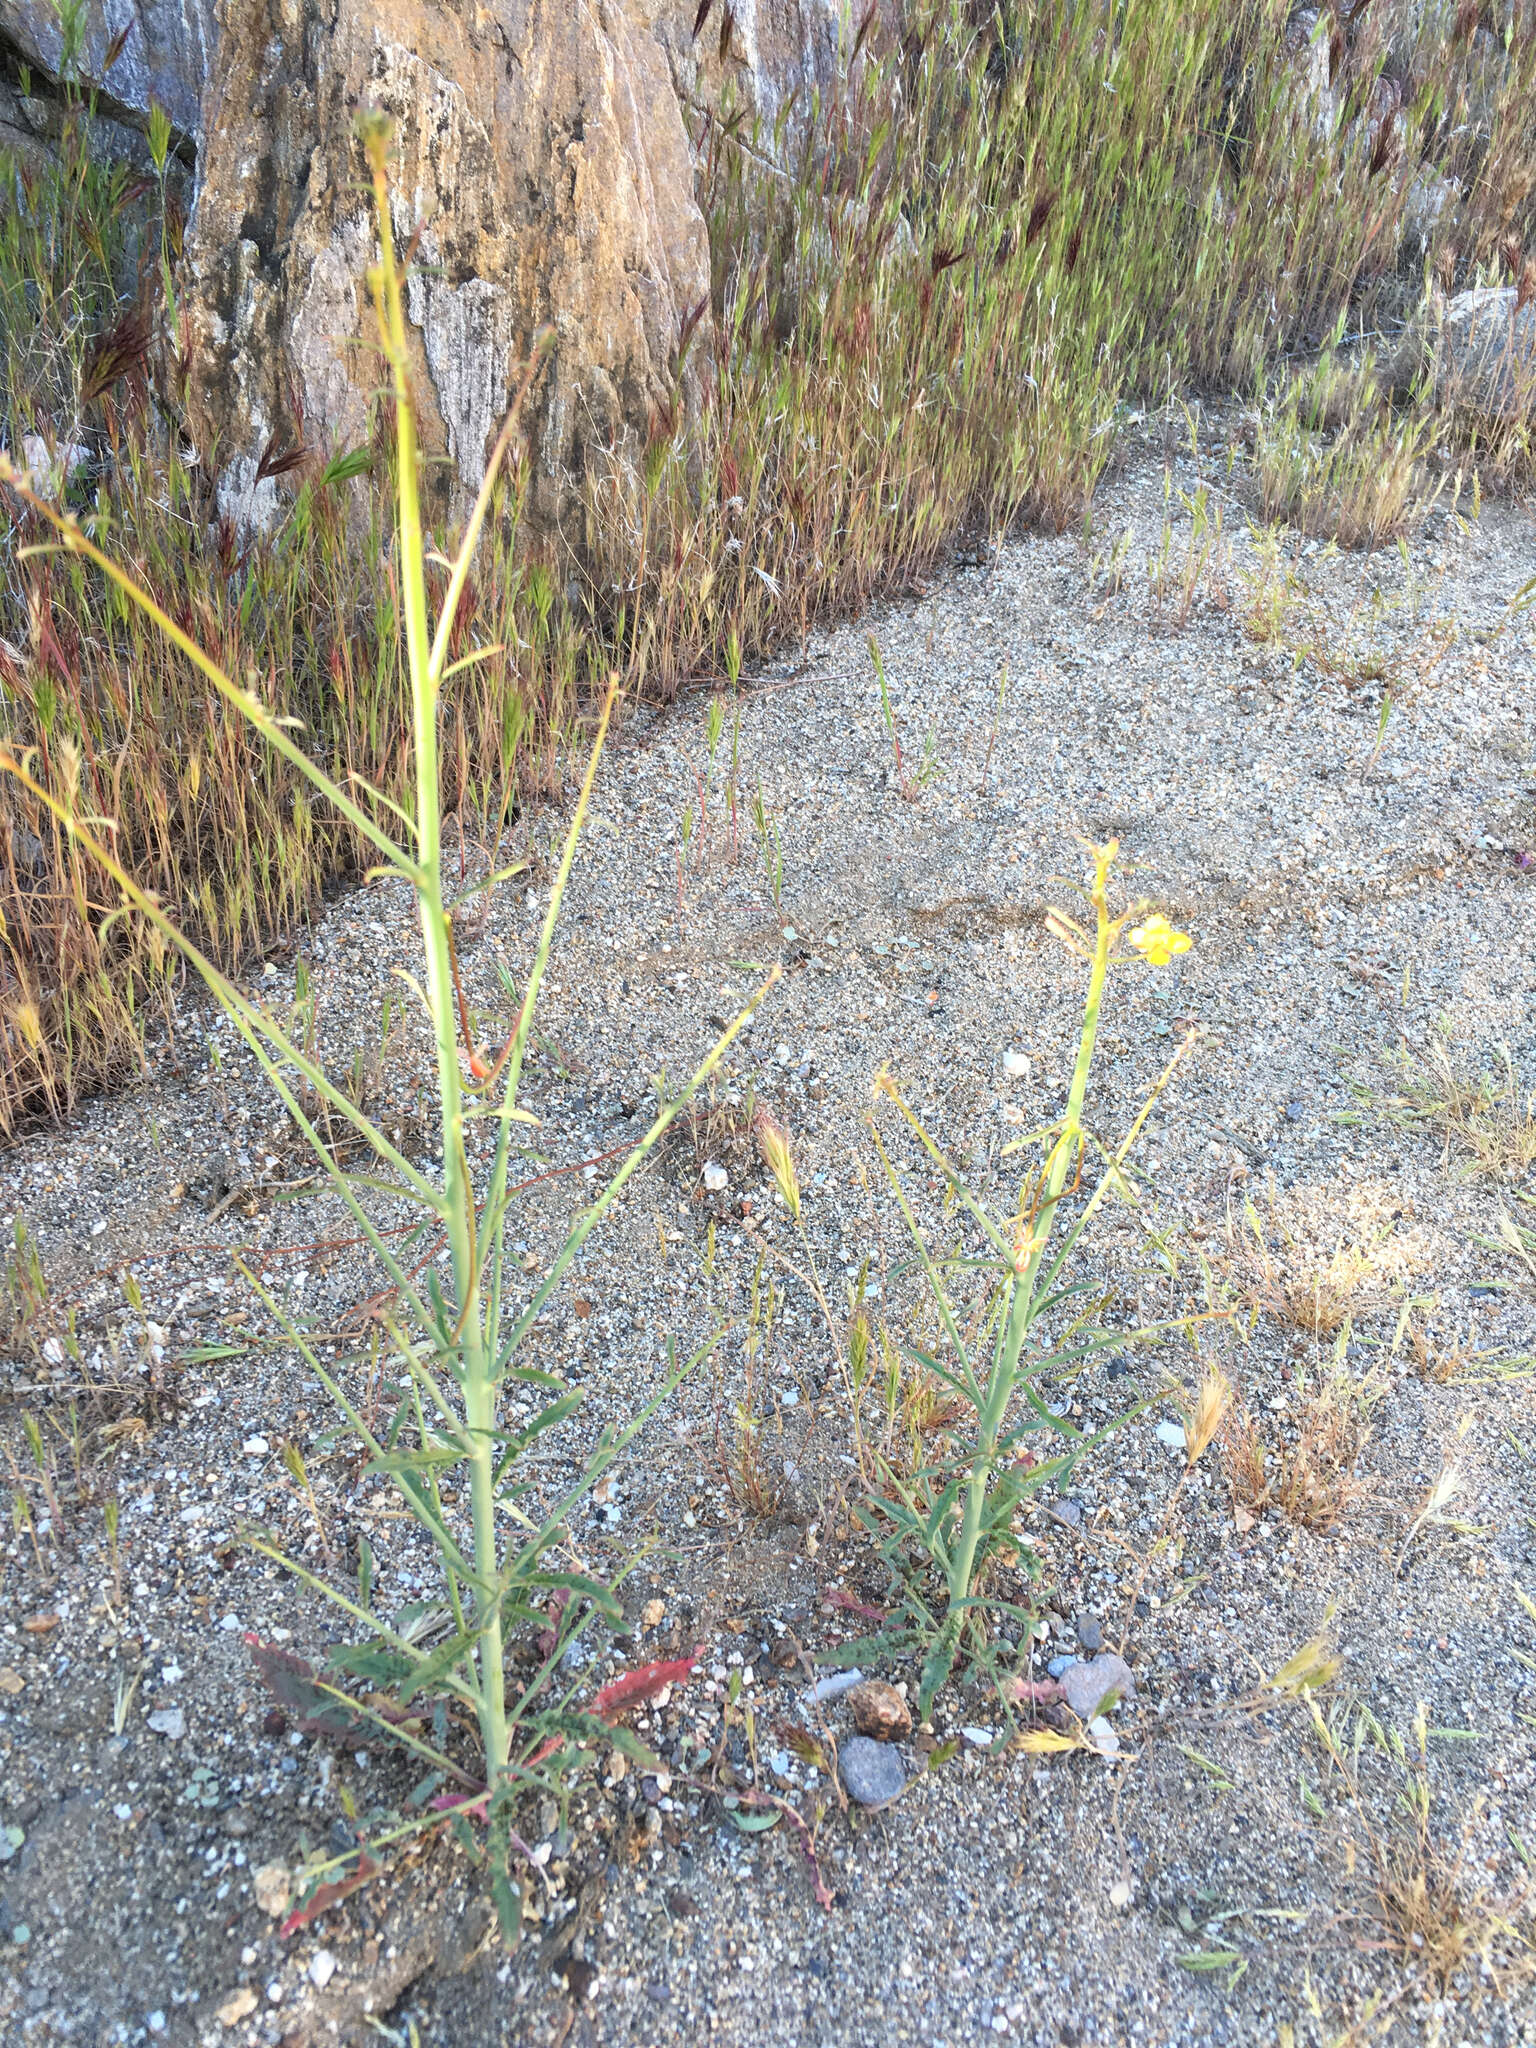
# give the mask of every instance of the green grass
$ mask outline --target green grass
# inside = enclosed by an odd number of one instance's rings
[[[1027,7],[918,9],[899,43],[867,35],[842,87],[814,108],[802,138],[754,133],[731,107],[698,118],[699,186],[712,248],[712,316],[692,337],[696,400],[654,420],[647,444],[592,472],[556,572],[520,526],[525,473],[514,450],[453,626],[456,673],[440,704],[444,807],[486,837],[516,806],[559,791],[570,746],[611,669],[630,695],[725,678],[779,640],[921,578],[965,535],[1083,517],[1132,401],[1198,387],[1252,389],[1290,355],[1416,297],[1420,264],[1451,284],[1514,275],[1536,192],[1536,47],[1518,38],[1502,70],[1470,26],[1389,53],[1368,10],[1334,52],[1335,124],[1299,98],[1281,0],[1045,0]],[[362,775],[394,802],[413,802],[387,405],[368,444],[328,465],[306,456],[281,477],[288,509],[279,531],[252,543],[222,524],[178,433],[188,345],[173,305],[180,224],[171,194],[90,163],[83,107],[65,126],[56,173],[0,164],[14,201],[0,218],[0,442],[34,432],[93,451],[70,496],[91,529],[341,782]],[[228,967],[298,923],[365,852],[357,828],[272,755],[88,564],[36,553],[39,523],[22,509],[0,542],[3,732],[48,790],[109,820],[122,865]],[[132,1064],[179,971],[155,929],[95,880],[39,803],[11,790],[0,889],[0,1134]],[[1312,502],[1280,480],[1274,509],[1316,522],[1355,502],[1382,446],[1400,446],[1414,476],[1422,436],[1374,391]],[[1426,251],[1409,250],[1403,222],[1421,160],[1450,172],[1466,194]],[[1390,58],[1404,84],[1386,127],[1362,120]]]

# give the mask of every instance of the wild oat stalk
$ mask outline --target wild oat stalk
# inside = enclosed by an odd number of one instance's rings
[[[339,1364],[325,1362],[268,1293],[264,1298],[370,1455],[372,1471],[391,1480],[438,1555],[446,1600],[446,1639],[427,1646],[401,1616],[392,1624],[374,1610],[368,1564],[354,1596],[282,1560],[353,1619],[368,1639],[335,1655],[332,1667],[394,1687],[398,1699],[445,1696],[468,1710],[479,1733],[479,1782],[429,1743],[394,1732],[439,1775],[469,1786],[469,1811],[488,1821],[490,1876],[504,1928],[516,1926],[519,1897],[508,1876],[512,1802],[542,1772],[546,1783],[574,1760],[577,1744],[596,1732],[555,1688],[560,1656],[596,1613],[616,1611],[608,1588],[551,1557],[565,1541],[565,1519],[681,1375],[617,1433],[610,1432],[549,1508],[532,1515],[518,1463],[531,1444],[568,1416],[580,1398],[522,1358],[535,1322],[591,1233],[742,1027],[739,1017],[574,1225],[543,1279],[517,1304],[502,1254],[515,1126],[538,1121],[517,1100],[533,1015],[618,686],[610,683],[515,1027],[495,1058],[459,1044],[451,924],[441,879],[440,713],[454,627],[499,469],[514,439],[516,406],[501,432],[432,623],[418,487],[418,454],[401,280],[392,242],[386,178],[387,125],[375,115],[360,124],[373,179],[382,255],[369,280],[395,408],[398,563],[413,714],[414,818],[358,779],[346,789],[312,762],[258,696],[238,683],[66,514],[41,502],[3,457],[0,476],[54,526],[63,555],[92,563],[264,739],[415,893],[425,959],[420,992],[434,1032],[441,1178],[424,1175],[325,1070],[312,1047],[226,978],[116,858],[100,828],[73,799],[79,776],[63,775],[64,796],[37,779],[31,760],[0,753],[0,766],[44,805],[117,886],[123,901],[190,961],[234,1023],[384,1268],[396,1304],[385,1318],[405,1393],[391,1428],[377,1435],[346,1392]],[[452,1280],[420,1283],[362,1200],[371,1189],[417,1209],[423,1234],[447,1243]],[[553,1629],[554,1647],[524,1690],[507,1700],[505,1635],[517,1625]],[[370,1156],[366,1174],[348,1174],[311,1114],[345,1124]],[[444,1506],[441,1480],[454,1469],[468,1473],[470,1539],[466,1545]],[[489,1121],[495,1144],[489,1172],[477,1187],[465,1134],[474,1120]],[[531,1421],[509,1424],[502,1407],[512,1383],[549,1397]],[[377,822],[391,813],[408,829],[398,837]]]

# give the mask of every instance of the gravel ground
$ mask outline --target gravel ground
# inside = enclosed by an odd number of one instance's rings
[[[542,1119],[512,1237],[529,1274],[546,1265],[590,1185],[776,962],[785,970],[698,1119],[635,1184],[540,1323],[534,1350],[586,1396],[530,1469],[542,1494],[711,1332],[721,1340],[570,1527],[573,1554],[625,1578],[626,1635],[594,1646],[591,1679],[703,1645],[696,1672],[635,1724],[669,1766],[658,1779],[604,1765],[569,1805],[530,1811],[529,1931],[509,1956],[457,1849],[437,1840],[287,1942],[276,1933],[283,1874],[399,1801],[412,1780],[386,1753],[341,1756],[282,1726],[250,1666],[245,1631],[318,1655],[338,1619],[238,1537],[256,1523],[319,1569],[371,1538],[386,1608],[432,1592],[430,1562],[331,1428],[324,1399],[237,1271],[237,1253],[343,1356],[381,1283],[338,1202],[318,1190],[229,1030],[194,1006],[144,1082],[0,1160],[0,1217],[24,1228],[0,1421],[17,1499],[0,1627],[0,2033],[8,2041],[300,2043],[363,2036],[365,2011],[426,2042],[1210,2043],[1534,2041],[1536,1289],[1496,1236],[1520,1182],[1471,1175],[1467,1146],[1385,1109],[1437,1041],[1474,1080],[1499,1049],[1536,1085],[1536,614],[1508,611],[1536,556],[1536,521],[1507,505],[1435,518],[1402,557],[1251,537],[1227,472],[1204,476],[1149,432],[1100,494],[1096,535],[1021,539],[754,679],[711,764],[704,702],[629,718],[608,754],[568,904],[527,1099]],[[856,1634],[887,1581],[852,1519],[857,1464],[847,1397],[811,1295],[786,1276],[749,1371],[752,1278],[763,1242],[803,1257],[741,1126],[755,1103],[792,1131],[810,1247],[837,1303],[866,1259],[875,1308],[899,1338],[922,1327],[865,1120],[885,1066],[977,1189],[1008,1205],[1007,1143],[1060,1110],[1075,1042],[1082,978],[1042,921],[1084,869],[1079,837],[1119,837],[1131,885],[1194,935],[1189,954],[1112,982],[1089,1116],[1106,1137],[1123,1129],[1192,1021],[1203,1031],[1148,1126],[1140,1204],[1105,1211],[1082,1264],[1111,1323],[1231,1312],[1094,1368],[1070,1389],[1085,1421],[1148,1403],[1025,1527],[1041,1567],[1039,1632],[1015,1647],[1021,1670],[1102,1647],[1128,1659],[1136,1690],[1114,1713],[1120,1755],[989,1752],[997,1702],[963,1678],[896,1751],[909,1782],[895,1805],[863,1814],[833,1797],[824,1738],[848,1733],[846,1700],[811,1707],[808,1658]],[[397,970],[416,955],[406,902],[385,882],[351,893],[253,978],[274,1001],[314,993],[319,1041],[423,1161],[428,1044]],[[1303,1520],[1234,1493],[1238,1422],[1187,1472],[1168,1395],[1214,1362],[1228,1373],[1280,1479],[1326,1428],[1341,1470]],[[548,813],[512,835],[534,863],[464,937],[465,982],[490,1038],[531,955],[561,818]],[[751,1704],[759,1783],[815,1812],[826,1908],[790,1827],[741,1832]],[[1320,1633],[1341,1662],[1318,1702],[1349,1769],[1330,1762],[1312,1709],[1266,1682]],[[1228,530],[1206,559],[1182,510],[1154,587],[1165,508],[1204,483]],[[880,1124],[928,1228],[954,1231],[888,1107]],[[1327,1280],[1347,1298],[1348,1322],[1319,1338],[1282,1311]],[[897,764],[865,641],[877,634],[902,753]],[[309,1496],[283,1463],[285,1441],[304,1453]],[[1457,1491],[1415,1525],[1448,1466]]]

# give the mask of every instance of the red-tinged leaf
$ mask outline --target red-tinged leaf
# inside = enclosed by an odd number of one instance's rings
[[[327,1739],[347,1748],[361,1747],[381,1733],[376,1724],[352,1708],[344,1698],[337,1697],[335,1689],[319,1684],[313,1667],[302,1657],[273,1645],[264,1644],[253,1631],[244,1636],[258,1674],[297,1728],[306,1734]]]
[[[310,1925],[321,1915],[380,1874],[383,1865],[373,1860],[363,1849],[356,1868],[350,1875],[318,1887],[308,1902],[288,1914],[279,1927],[280,1937],[286,1938]]]
[[[842,1587],[837,1586],[830,1589],[824,1596],[824,1604],[873,1622],[885,1622],[888,1618],[887,1612],[881,1608],[858,1601]]]
[[[689,1675],[695,1662],[704,1652],[701,1644],[690,1654],[678,1659],[654,1663],[623,1674],[600,1689],[593,1700],[593,1710],[598,1717],[611,1722],[629,1708],[649,1701],[667,1686],[683,1682]]]
[[[486,1805],[487,1793],[482,1790],[477,1794],[450,1793],[436,1795],[427,1802],[428,1810],[449,1815],[457,1815],[482,1821],[486,1820]]]
[[[1012,1681],[1009,1691],[1010,1697],[1019,1704],[1034,1707],[1056,1704],[1065,1699],[1065,1687],[1060,1681],[1053,1679],[1036,1680],[1017,1678]]]

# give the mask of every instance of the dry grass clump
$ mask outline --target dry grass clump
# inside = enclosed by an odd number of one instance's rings
[[[1253,461],[1260,514],[1266,522],[1281,519],[1306,533],[1327,535],[1348,548],[1373,548],[1414,531],[1431,512],[1445,484],[1431,477],[1426,461],[1436,442],[1438,423],[1433,411],[1419,406],[1396,409],[1370,362],[1348,366],[1329,351],[1316,365],[1288,380],[1255,421]]]
[[[1256,1281],[1255,1294],[1266,1313],[1315,1337],[1331,1337],[1367,1305],[1376,1271],[1370,1246],[1344,1243],[1325,1253],[1291,1240],[1282,1240],[1278,1251],[1264,1238],[1256,1237],[1252,1261]]]
[[[1339,1699],[1326,1714],[1314,1699],[1308,1702],[1309,1715],[1340,1793],[1349,1869],[1357,1867],[1355,1831],[1364,1831],[1366,1903],[1361,1914],[1364,1947],[1386,1953],[1419,1982],[1425,1994],[1476,2009],[1487,1996],[1503,2003],[1518,1998],[1536,1975],[1536,1928],[1528,1886],[1502,1898],[1473,1879],[1469,1851],[1483,1811],[1480,1798],[1464,1816],[1457,1848],[1446,1847],[1443,1830],[1436,1827],[1431,1742],[1456,1740],[1464,1731],[1430,1728],[1422,1703],[1407,1734],[1384,1723],[1361,1702]],[[1327,1810],[1302,1776],[1307,1809],[1321,1819]]]
[[[1405,1045],[1398,1056],[1403,1081],[1399,1094],[1377,1100],[1377,1106],[1402,1127],[1428,1127],[1442,1135],[1446,1164],[1457,1154],[1466,1175],[1519,1184],[1536,1169],[1536,1087],[1527,1087],[1517,1072],[1508,1045],[1498,1047],[1498,1059],[1476,1069],[1457,1059],[1443,1039],[1436,1039],[1426,1054],[1413,1054]]]
[[[1405,1967],[1421,1970],[1443,1997],[1461,1979],[1474,1999],[1479,1995],[1485,1975],[1503,1999],[1536,1976],[1536,1946],[1516,1918],[1481,1891],[1467,1886],[1463,1855],[1448,1856],[1420,1826],[1408,1842],[1398,1841],[1384,1847],[1374,1881],[1376,1916],[1388,1947]]]
[[[1291,1190],[1283,1197],[1271,1187],[1264,1212],[1245,1200],[1241,1220],[1228,1215],[1228,1277],[1252,1317],[1264,1314],[1315,1339],[1332,1338],[1352,1322],[1388,1307],[1393,1286],[1423,1264],[1423,1251],[1413,1232],[1401,1230],[1402,1199],[1389,1184],[1364,1184],[1352,1190],[1343,1204],[1319,1190]]]
[[[1405,1349],[1416,1377],[1431,1384],[1473,1386],[1525,1381],[1536,1377],[1536,1356],[1500,1349],[1480,1349],[1471,1334],[1460,1331],[1444,1334],[1432,1324],[1423,1328],[1411,1314],[1404,1323],[1399,1344]],[[1497,1249],[1497,1242],[1478,1238],[1477,1243]],[[1431,1309],[1438,1305],[1432,1298],[1421,1305]]]
[[[1234,1506],[1256,1518],[1273,1508],[1296,1525],[1320,1534],[1332,1529],[1346,1511],[1365,1497],[1369,1487],[1358,1475],[1358,1464],[1370,1437],[1370,1409],[1383,1390],[1378,1385],[1334,1371],[1305,1403],[1291,1443],[1278,1451],[1271,1450],[1247,1405],[1238,1404],[1227,1418],[1217,1439]]]
[[[696,1102],[678,1118],[670,1154],[680,1181],[692,1199],[702,1201],[712,1216],[721,1219],[730,1212],[758,1158],[755,1137],[757,1110],[754,1093],[749,1087],[744,1098],[712,1086],[703,1100]]]

